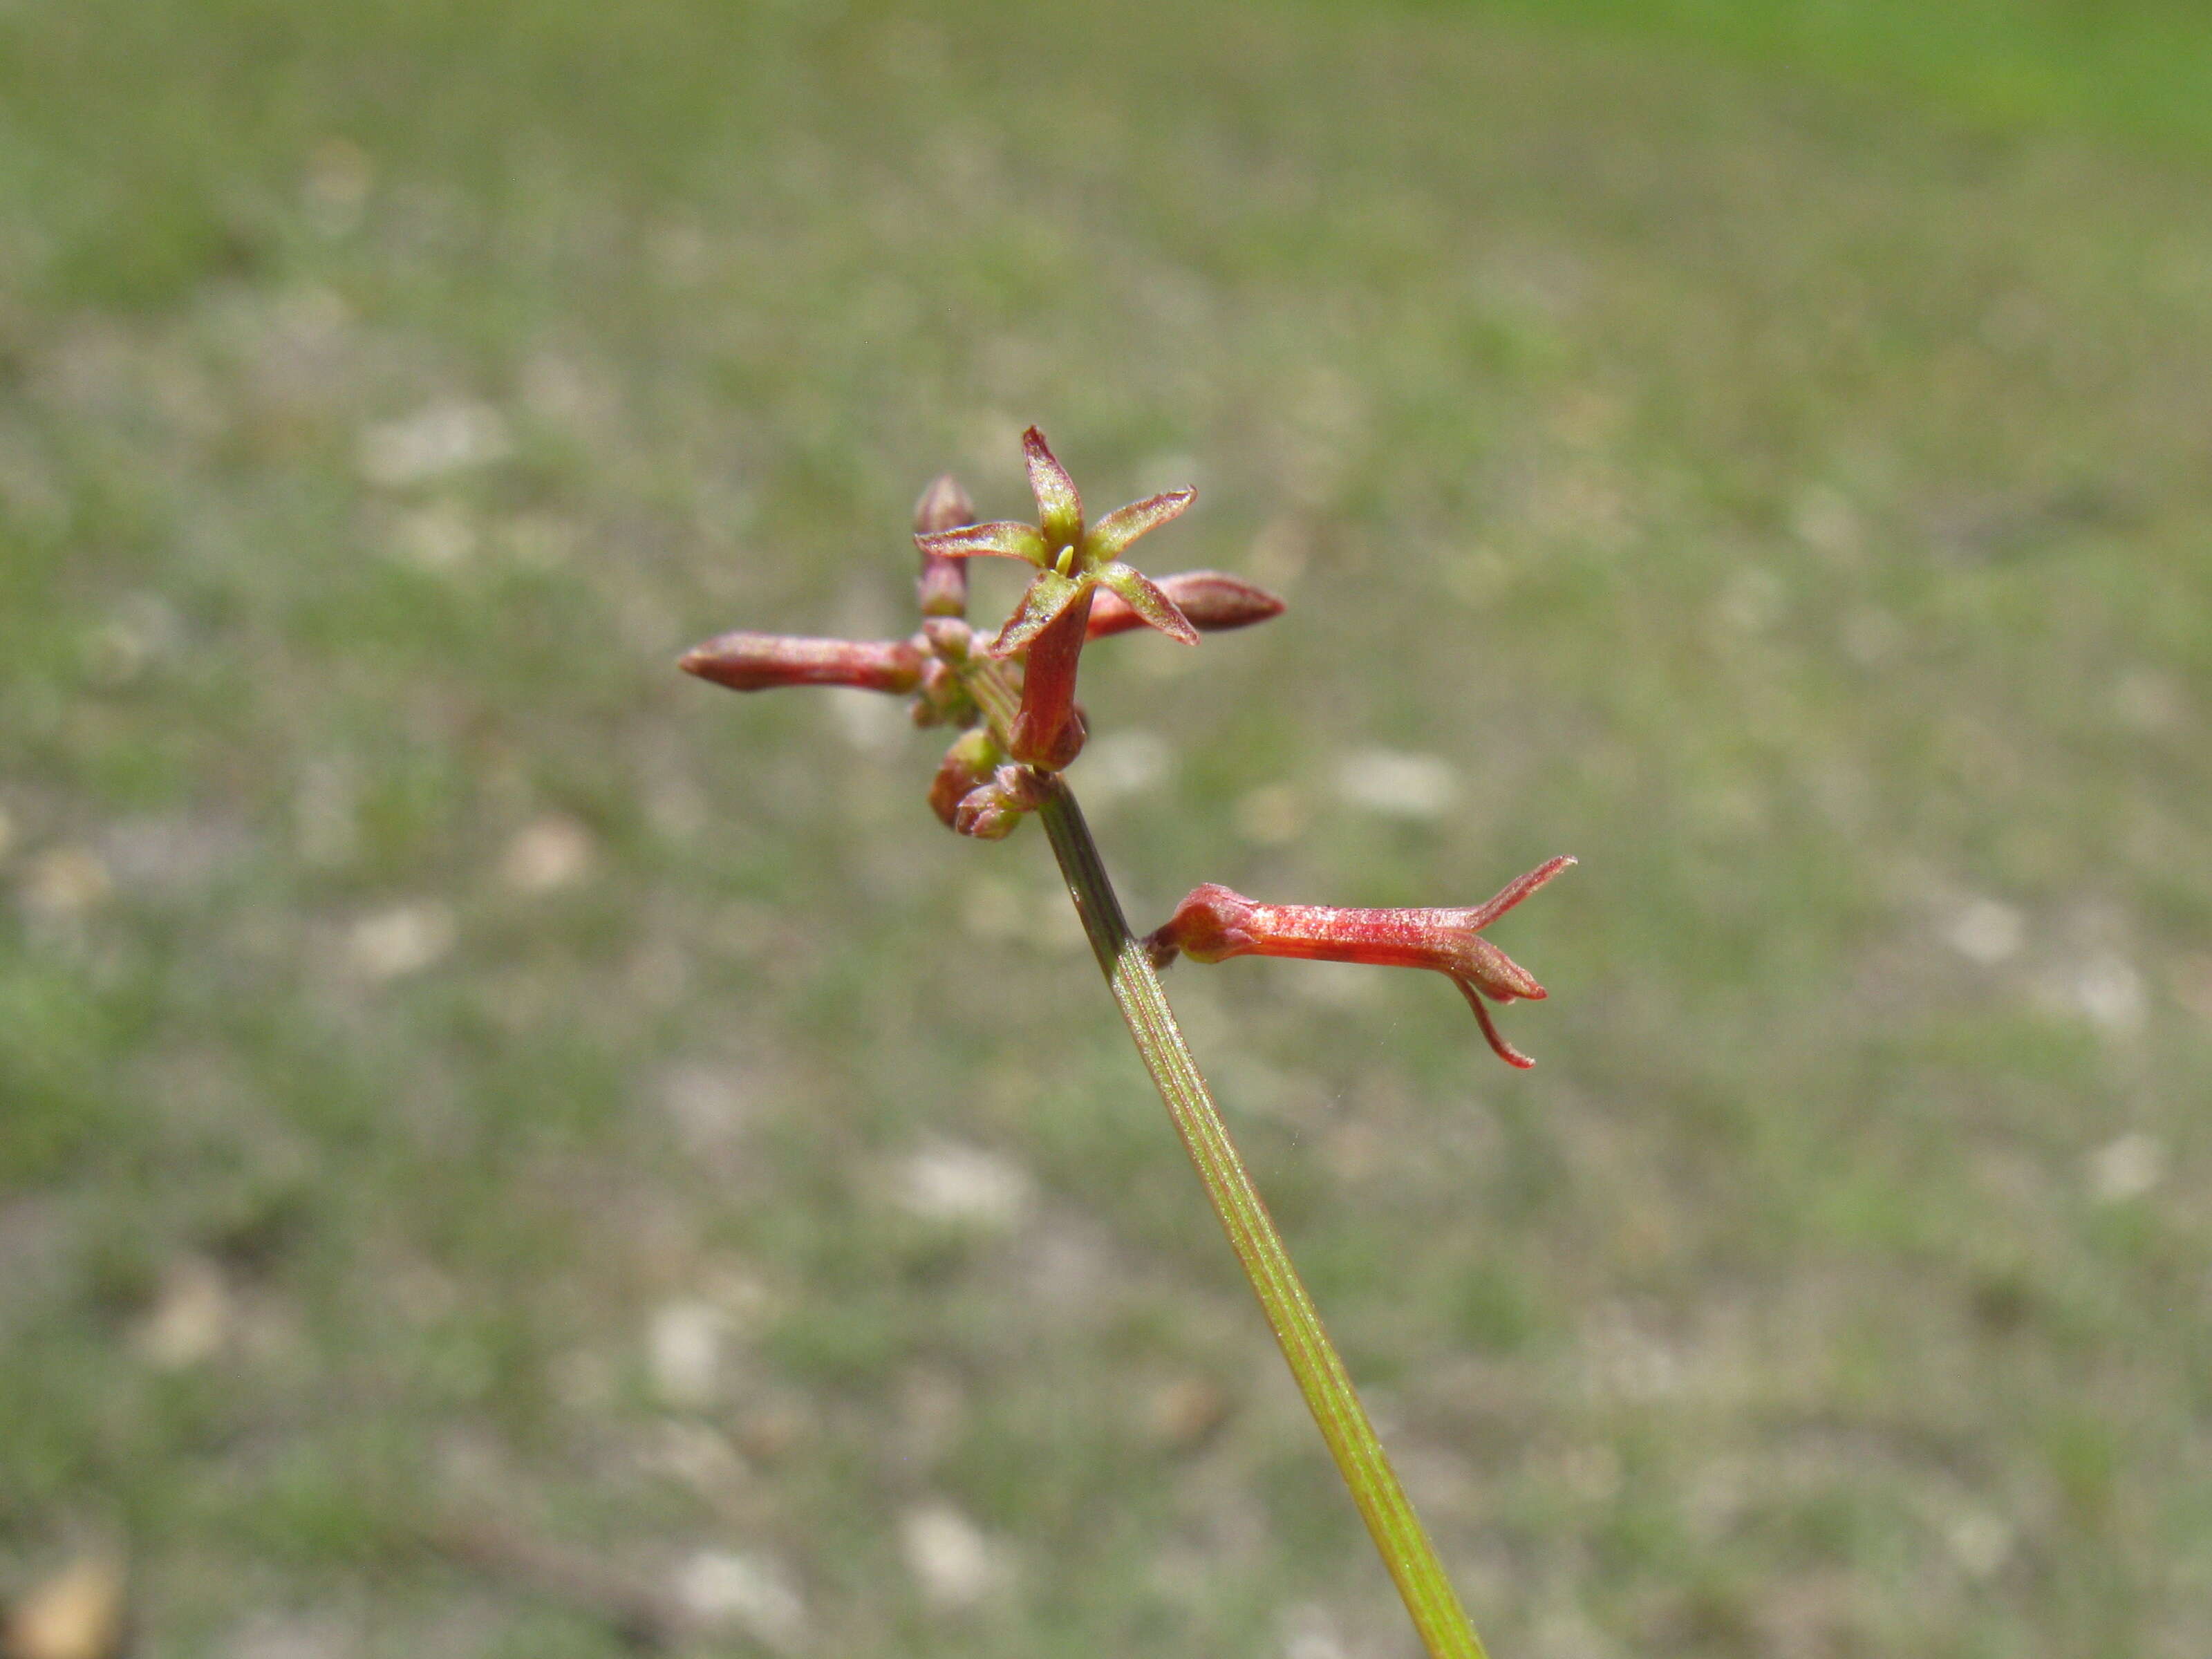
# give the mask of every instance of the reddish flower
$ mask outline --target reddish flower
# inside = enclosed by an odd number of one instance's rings
[[[1165,967],[1180,953],[1204,963],[1253,955],[1425,968],[1444,973],[1464,994],[1493,1050],[1508,1063],[1523,1069],[1535,1063],[1503,1040],[1482,1000],[1542,1000],[1547,994],[1534,977],[1480,935],[1481,931],[1576,861],[1558,856],[1513,881],[1484,905],[1465,908],[1389,909],[1261,905],[1216,884],[1201,884],[1184,899],[1169,921],[1146,941],[1156,966]]]
[[[996,658],[1028,654],[1021,709],[1010,736],[1014,758],[1054,770],[1066,765],[1081,746],[1081,728],[1073,698],[1078,659],[1087,634],[1093,596],[1101,588],[1115,596],[1138,620],[1186,643],[1197,643],[1197,630],[1172,598],[1119,556],[1138,537],[1179,515],[1195,495],[1190,489],[1170,492],[1121,507],[1087,528],[1079,493],[1036,428],[1024,434],[1024,453],[1039,516],[1037,524],[1001,521],[916,534],[916,544],[927,556],[950,558],[986,556],[1024,559],[1038,568],[1018,609],[987,650]]]

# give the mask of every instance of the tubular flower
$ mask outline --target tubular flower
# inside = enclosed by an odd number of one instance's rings
[[[1542,1000],[1547,993],[1530,974],[1480,934],[1487,927],[1576,861],[1561,855],[1515,879],[1484,905],[1463,908],[1391,909],[1261,905],[1217,884],[1196,887],[1146,943],[1156,967],[1164,968],[1180,953],[1202,963],[1253,955],[1431,969],[1448,975],[1464,994],[1493,1051],[1509,1064],[1525,1069],[1535,1063],[1504,1040],[1482,1000]]]
[[[1109,592],[1138,620],[1188,644],[1197,643],[1197,629],[1172,597],[1119,556],[1138,537],[1181,514],[1195,495],[1190,489],[1168,492],[1118,508],[1087,526],[1079,491],[1036,427],[1024,434],[1024,454],[1039,515],[1036,524],[1002,521],[917,533],[916,544],[927,557],[958,559],[982,556],[1024,559],[1038,568],[1014,614],[986,650],[1000,659],[1026,653],[1026,670],[1019,714],[1009,735],[1013,758],[1054,770],[1066,765],[1080,748],[1083,727],[1073,701],[1080,647],[1090,635],[1094,594]],[[1117,621],[1104,632],[1132,625]]]

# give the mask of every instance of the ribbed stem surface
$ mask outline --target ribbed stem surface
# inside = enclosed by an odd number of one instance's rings
[[[1242,1163],[1171,1012],[1161,984],[1139,941],[1131,934],[1080,809],[1064,781],[1055,776],[1040,813],[1097,961],[1312,1414],[1432,1659],[1485,1659],[1483,1650],[1390,1463],[1260,1194]]]

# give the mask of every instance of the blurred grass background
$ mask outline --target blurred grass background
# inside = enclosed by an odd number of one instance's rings
[[[1583,863],[1498,934],[1554,994],[1504,1019],[1541,1068],[1509,1075],[1441,981],[1276,963],[1177,969],[1169,988],[1488,1642],[1506,1656],[2202,1656],[2212,1644],[2211,769],[2212,27],[2182,3],[1358,5],[482,4],[16,0],[0,11],[0,1595],[120,1552],[147,1655],[602,1656],[653,1632],[702,1653],[1406,1656],[1412,1641],[1056,894],[1043,838],[956,842],[921,804],[937,744],[842,694],[733,698],[674,675],[679,649],[728,626],[866,634],[906,626],[912,496],[951,465],[992,515],[1025,511],[1016,434],[1041,422],[1096,506],[1194,481],[1198,511],[1143,545],[1150,568],[1227,567],[1285,591],[1288,616],[1191,653],[1133,636],[1085,666],[1095,744],[1074,775],[1140,926],[1201,878],[1314,902],[1471,902],[1555,851]]]

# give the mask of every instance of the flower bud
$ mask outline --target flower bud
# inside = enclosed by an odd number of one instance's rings
[[[990,781],[969,792],[957,806],[951,824],[957,832],[986,840],[1003,839],[1018,827],[1022,819],[1042,804],[1043,793],[1036,773],[1024,766],[1003,765],[996,769]]]
[[[967,599],[967,577],[964,560],[923,551],[916,589],[921,613],[925,617],[957,617],[964,615]],[[974,523],[974,503],[951,475],[945,474],[933,480],[915,503],[913,523],[915,534],[926,535],[963,526]]]
[[[733,631],[696,647],[679,661],[684,671],[730,689],[744,691],[793,685],[842,685],[890,693],[912,692],[921,682],[925,659],[917,647],[906,641],[864,642]]]
[[[974,648],[973,632],[965,621],[957,617],[933,617],[923,621],[921,634],[933,652],[947,664],[962,664],[969,661]]]
[[[986,729],[967,732],[947,749],[928,793],[929,805],[948,828],[955,826],[957,811],[963,799],[986,784],[1005,757],[997,743]]]
[[[957,833],[988,842],[1006,838],[1018,827],[1024,815],[1006,800],[993,786],[986,785],[973,791],[958,804],[951,826]]]
[[[1158,577],[1158,586],[1200,631],[1226,631],[1264,621],[1283,612],[1285,602],[1255,585],[1224,573],[1200,570]],[[1088,637],[1094,640],[1147,625],[1143,617],[1111,590],[1102,587],[1095,597],[1088,626]]]
[[[970,694],[954,670],[942,661],[933,659],[926,662],[919,688],[908,710],[913,725],[924,728],[947,724],[958,727],[972,725],[981,714]]]

